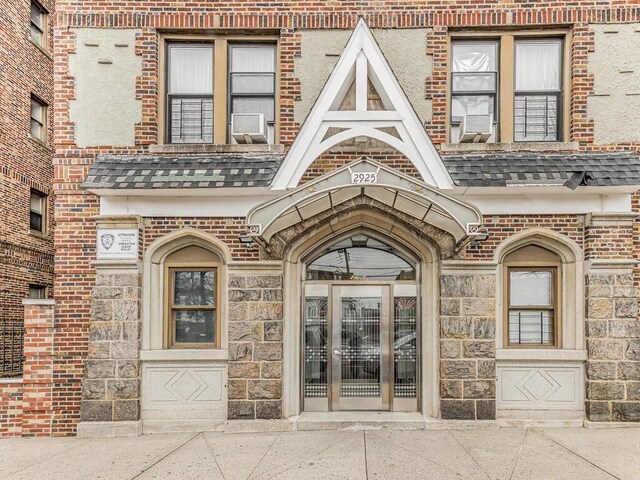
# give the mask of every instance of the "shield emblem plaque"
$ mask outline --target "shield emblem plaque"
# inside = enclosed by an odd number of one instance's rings
[[[114,235],[109,233],[107,233],[101,235],[100,240],[103,247],[107,250],[108,250],[113,246],[115,239]]]

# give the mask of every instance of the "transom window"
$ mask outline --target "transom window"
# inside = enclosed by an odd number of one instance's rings
[[[560,141],[564,139],[564,114],[565,42],[564,35],[550,36],[535,34],[504,32],[474,37],[464,34],[455,34],[451,42],[450,87],[450,141],[454,143],[465,142]]]
[[[166,138],[167,143],[197,144],[226,143],[276,143],[276,44],[272,43],[243,41],[224,37],[211,37],[199,41],[167,40],[166,45],[166,102],[165,106]]]
[[[505,274],[506,290],[505,313],[505,345],[510,346],[521,346],[530,347],[537,346],[548,347],[559,346],[559,312],[558,308],[560,259],[552,252],[537,246],[528,246],[517,250],[505,258]]]
[[[381,281],[412,280],[416,279],[415,267],[392,247],[385,243],[366,235],[355,235],[336,243],[307,265],[307,280],[374,280]]]

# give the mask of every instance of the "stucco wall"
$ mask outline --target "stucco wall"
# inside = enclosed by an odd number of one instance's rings
[[[142,74],[142,58],[135,53],[135,39],[139,30],[129,29],[83,29],[76,29],[76,52],[69,57],[69,74],[75,78],[75,99],[70,101],[70,119],[75,125],[75,140],[79,147],[107,145],[114,146],[127,146],[134,145],[135,135],[135,124],[140,122],[142,117],[142,102],[136,99],[136,78]]]
[[[426,54],[426,40],[430,29],[398,29],[394,30],[374,29],[373,34],[408,98],[422,122],[430,121],[432,116],[431,101],[425,98],[425,83],[432,71],[432,56]],[[294,118],[296,122],[302,123],[311,109],[344,48],[352,32],[348,30],[315,30],[301,32],[301,56],[295,58],[295,74],[301,84],[301,97],[294,104]]]
[[[623,142],[636,142],[640,140],[640,131],[638,127],[638,111],[640,111],[640,34],[640,23],[633,24],[619,24],[593,25],[595,49],[589,56],[589,71],[594,75],[594,93],[588,100],[588,116],[594,123],[595,144],[604,144]]]

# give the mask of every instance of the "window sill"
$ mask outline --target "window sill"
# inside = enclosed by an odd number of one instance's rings
[[[29,132],[28,137],[31,141],[50,152],[53,152],[53,150],[48,144],[41,140],[33,136],[32,136]]]
[[[495,143],[449,143],[441,144],[440,148],[443,153],[466,152],[507,152],[530,151],[547,152],[570,151],[577,151],[579,147],[578,142],[511,142],[507,143],[497,142]]]
[[[573,361],[577,362],[587,360],[587,350],[567,350],[551,348],[517,348],[507,349],[504,348],[500,349],[496,349],[496,361]]]
[[[228,361],[228,350],[216,349],[167,349],[165,350],[144,350],[140,352],[140,359],[143,361],[164,361],[168,362],[177,361]]]
[[[36,48],[42,52],[49,60],[53,60],[53,57],[51,52],[45,47],[34,41],[31,37],[29,38],[32,44],[36,46]]]
[[[158,144],[149,146],[149,153],[193,154],[196,153],[284,153],[284,145],[278,144]]]
[[[15,377],[6,377],[0,378],[0,385],[15,384],[22,384],[23,382],[23,377],[21,376],[17,376]]]
[[[52,237],[46,234],[39,231],[30,229],[29,232],[32,235],[43,240],[51,241],[52,239]]]

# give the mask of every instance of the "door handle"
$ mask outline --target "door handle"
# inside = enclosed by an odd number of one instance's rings
[[[333,355],[340,356],[342,355],[342,352],[338,349],[333,349]]]

